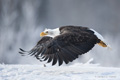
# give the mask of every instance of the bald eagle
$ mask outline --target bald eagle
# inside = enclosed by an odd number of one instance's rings
[[[26,51],[20,48],[21,51],[18,53],[23,54],[27,53],[31,55],[31,56],[35,56],[37,60],[43,61],[52,62],[52,65],[55,65],[58,61],[58,64],[59,66],[63,64],[64,61],[67,65],[70,61],[71,62],[77,58],[78,58],[78,56],[86,53],[90,50],[96,45],[94,44],[98,44],[103,47],[108,47],[108,45],[104,42],[104,38],[97,32],[94,30],[87,27],[77,26],[64,26],[54,29],[46,29],[42,32],[40,34],[41,38],[42,37],[38,42],[35,47],[30,50],[31,51]]]

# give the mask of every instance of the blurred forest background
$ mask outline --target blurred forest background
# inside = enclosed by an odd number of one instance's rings
[[[73,64],[77,62],[83,62],[83,63],[87,61],[91,58],[95,58],[94,59],[93,63],[99,63],[103,66],[114,67],[120,67],[120,51],[119,53],[120,45],[120,0],[0,0],[0,64],[4,63],[5,64],[41,64],[40,62],[33,57],[28,56],[22,57],[18,52],[20,47],[26,50],[29,50],[35,46],[37,41],[40,39],[40,35],[39,37],[40,32],[44,30],[44,28],[54,28],[59,27],[65,25],[77,25],[89,27],[94,29],[103,35],[107,42],[111,45],[112,49],[113,50],[108,50],[97,45],[89,52],[87,54],[80,56],[80,58],[69,64],[69,65]]]

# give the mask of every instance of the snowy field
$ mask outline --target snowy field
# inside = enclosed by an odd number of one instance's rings
[[[0,80],[120,80],[120,68],[104,67],[102,67],[97,64],[89,64],[89,62],[85,63],[86,64],[79,63],[69,66],[59,66],[61,67],[55,66],[48,66],[44,67],[43,65],[7,65],[1,64],[0,67]]]

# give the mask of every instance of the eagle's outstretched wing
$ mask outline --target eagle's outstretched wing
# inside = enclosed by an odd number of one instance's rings
[[[85,53],[92,49],[97,42],[97,37],[94,35],[92,35],[88,33],[82,33],[80,34],[79,32],[79,34],[75,32],[67,32],[69,33],[64,33],[60,35],[53,38],[51,37],[46,36],[41,39],[34,48],[27,52],[28,53],[31,55],[35,56],[36,58],[40,60],[41,58],[45,61],[47,60],[48,63],[52,61],[52,65],[55,65],[58,61],[59,66],[63,64],[61,63],[65,62],[67,65],[70,61],[71,62],[77,58],[79,57],[77,56]],[[18,53],[24,54],[26,51],[23,50],[23,49],[19,49],[22,51]]]

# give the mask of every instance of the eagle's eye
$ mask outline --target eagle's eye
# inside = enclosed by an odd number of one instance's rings
[[[48,31],[44,32],[47,33],[48,33]]]

